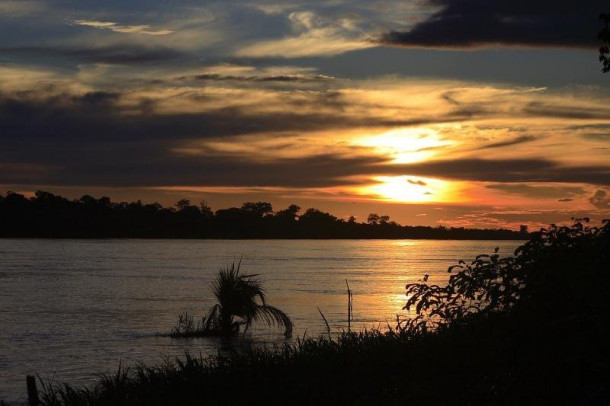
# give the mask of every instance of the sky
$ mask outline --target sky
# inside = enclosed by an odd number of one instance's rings
[[[321,1],[91,0],[0,0],[0,192],[13,191],[29,195],[40,189],[75,199],[85,194],[116,200],[159,202],[169,207],[184,196],[194,203],[204,200],[215,210],[253,201],[269,201],[277,211],[291,204],[325,210],[338,217],[365,221],[368,213],[385,214],[400,224],[488,228],[530,226],[569,222],[571,217],[610,218],[610,74],[603,74],[598,60],[600,13],[610,11],[607,0],[564,1],[483,0]]]

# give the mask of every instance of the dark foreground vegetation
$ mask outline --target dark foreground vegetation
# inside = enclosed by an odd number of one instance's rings
[[[178,201],[174,207],[165,208],[158,203],[146,204],[139,202],[113,202],[107,197],[96,199],[87,195],[73,201],[47,192],[38,191],[31,199],[20,194],[9,192],[0,198],[0,237],[73,238],[220,238],[243,239],[270,238],[287,239],[310,238],[379,238],[472,239],[527,239],[528,233],[524,226],[520,232],[502,229],[489,230],[439,227],[403,226],[391,221],[389,216],[370,214],[366,222],[360,223],[353,217],[345,220],[313,208],[308,209],[300,215],[300,207],[292,205],[283,210],[275,211],[269,202],[248,202],[239,207],[218,210],[213,212],[205,202],[195,205],[185,199]]]
[[[254,348],[207,359],[188,355],[156,367],[119,368],[116,374],[103,377],[95,387],[77,390],[68,385],[44,383],[42,398],[44,405],[127,405],[288,404],[525,405],[537,404],[601,405],[610,402],[610,348],[608,341],[610,314],[610,222],[600,227],[587,227],[577,220],[573,227],[552,227],[537,233],[510,258],[499,258],[497,254],[479,256],[475,261],[450,268],[453,274],[447,287],[432,286],[422,283],[407,285],[406,306],[412,308],[415,317],[387,330],[343,334],[336,339],[300,339],[294,344],[276,348]]]

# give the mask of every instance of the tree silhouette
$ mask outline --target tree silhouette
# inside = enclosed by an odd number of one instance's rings
[[[370,213],[367,218],[367,223],[371,225],[375,225],[379,223],[380,219],[379,215],[375,213]]]
[[[287,219],[291,221],[295,221],[298,216],[298,212],[302,209],[297,205],[293,204],[291,204],[287,209],[281,210],[276,213],[276,216]]]
[[[199,207],[200,211],[204,218],[208,219],[214,216],[211,208],[205,200],[202,200],[200,203]]]
[[[274,213],[271,204],[267,202],[246,202],[242,206],[218,210],[214,213],[205,201],[193,206],[188,199],[181,199],[172,207],[163,207],[160,203],[124,202],[113,202],[107,197],[96,198],[86,194],[75,201],[44,191],[37,191],[33,197],[26,197],[13,191],[0,196],[0,237],[85,238],[432,238],[455,239],[523,239],[525,234],[507,230],[478,230],[458,228],[440,228],[403,226],[390,220],[389,216],[382,216],[372,213],[366,222],[359,223],[353,215],[347,221],[311,207],[299,216],[300,207],[294,204]]]
[[[267,202],[247,202],[242,204],[241,210],[245,213],[251,214],[257,218],[261,218],[274,212],[271,204]]]
[[[191,205],[190,200],[183,198],[184,199],[180,199],[175,205],[179,210],[183,210],[190,206]]]

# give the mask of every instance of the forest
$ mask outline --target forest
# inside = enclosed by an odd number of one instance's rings
[[[240,207],[234,207],[213,211],[204,200],[196,206],[186,199],[179,200],[174,207],[164,207],[158,203],[145,204],[140,201],[132,202],[113,202],[107,197],[95,198],[88,195],[72,200],[44,191],[38,191],[30,198],[18,193],[10,192],[0,196],[0,238],[182,238],[251,239],[462,239],[525,240],[530,236],[525,225],[518,231],[503,229],[474,229],[401,225],[391,220],[389,216],[371,213],[365,222],[357,222],[353,216],[346,220],[314,208],[309,208],[301,213],[301,208],[294,204],[285,209],[274,211],[271,202],[246,202]]]

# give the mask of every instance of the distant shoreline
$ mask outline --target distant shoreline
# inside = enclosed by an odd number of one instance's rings
[[[358,222],[352,215],[347,221],[312,207],[302,212],[300,207],[293,204],[285,209],[275,211],[269,202],[245,202],[242,206],[212,211],[204,201],[197,206],[183,198],[173,207],[165,208],[158,203],[144,204],[140,201],[134,202],[112,202],[107,196],[97,199],[87,195],[73,201],[48,192],[38,191],[34,197],[28,198],[20,194],[9,192],[4,196],[0,195],[0,238],[63,238],[86,239],[113,238],[174,239],[278,240],[283,239],[367,239],[491,240],[527,240],[531,236],[526,225],[522,225],[519,231],[504,229],[474,229],[437,226],[418,226],[402,225],[392,221],[389,216],[370,213],[366,222]]]
[[[521,241],[525,242],[529,239],[522,237],[508,238],[453,238],[399,237],[375,237],[365,238],[353,237],[305,238],[296,237],[292,238],[287,237],[269,238],[217,238],[211,237],[207,238],[195,237],[69,237],[20,236],[0,236],[0,240],[94,240],[194,240],[207,241],[211,240],[222,241],[283,241],[281,240],[292,241],[300,240],[307,241],[326,240],[330,241],[341,240],[365,240],[413,240],[452,241]]]

